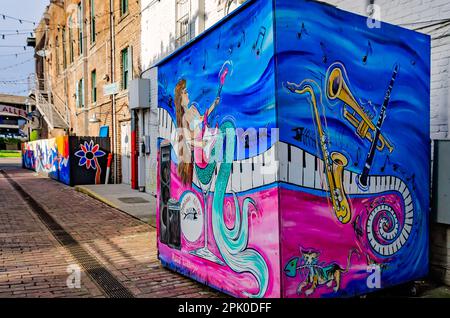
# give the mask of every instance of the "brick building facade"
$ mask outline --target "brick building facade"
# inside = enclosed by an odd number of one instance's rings
[[[139,76],[140,70],[139,54],[140,48],[140,1],[116,0],[107,1],[99,0],[57,0],[50,2],[36,31],[36,48],[38,87],[42,94],[67,123],[66,132],[71,135],[86,136],[98,136],[100,127],[107,126],[115,154],[115,170],[117,177],[117,182],[121,182],[121,164],[122,158],[121,129],[130,119],[130,112],[128,108],[128,86],[133,77]],[[39,63],[40,55],[37,53],[41,50],[46,51],[43,63]],[[103,91],[109,86],[108,93]]]

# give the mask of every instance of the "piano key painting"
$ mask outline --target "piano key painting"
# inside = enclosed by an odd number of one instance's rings
[[[159,259],[167,267],[235,297],[350,297],[407,282],[425,276],[428,270],[429,138],[430,38],[424,35],[385,23],[378,29],[368,28],[365,18],[319,3],[307,1],[256,1],[249,1],[210,30],[158,63],[158,115],[159,119],[157,221]]]

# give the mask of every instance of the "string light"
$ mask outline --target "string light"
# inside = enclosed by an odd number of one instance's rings
[[[37,22],[28,20],[21,18],[19,18],[11,16],[1,13],[0,15],[2,15],[4,21],[5,19],[6,21],[6,18],[13,20],[15,20],[19,22],[21,24],[25,23],[29,23],[35,25],[37,24],[35,23]]]
[[[20,55],[29,54],[34,53],[34,51],[29,51],[25,52],[21,52],[6,54],[0,54],[0,57],[13,56],[17,57],[16,58]]]
[[[34,58],[29,58],[31,59],[28,59],[24,61],[14,64],[4,67],[0,67],[0,71],[10,69],[27,63],[31,61],[34,61]]]

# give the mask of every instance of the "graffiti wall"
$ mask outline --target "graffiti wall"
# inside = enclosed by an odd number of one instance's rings
[[[378,28],[368,29],[365,18],[312,2],[277,0],[277,99],[279,107],[280,150],[286,163],[280,169],[281,246],[283,270],[283,297],[340,297],[363,293],[409,281],[428,274],[428,216],[430,147],[429,126],[430,40],[427,36],[384,23]]]
[[[430,43],[428,37],[384,23],[380,29],[369,29],[364,18],[310,1],[257,1],[249,1],[223,22],[158,64],[158,110],[159,114],[157,223],[159,259],[166,266],[236,297],[342,297],[364,293],[415,279],[427,273],[429,149],[429,101]]]
[[[67,185],[90,184],[95,184],[104,183],[106,174],[107,155],[110,151],[110,145],[109,138],[60,136],[52,139],[39,140],[22,144],[22,159],[23,167],[37,172],[46,174],[50,177]]]
[[[50,139],[38,140],[32,142],[22,143],[22,159],[23,167],[37,172],[46,174],[50,177],[65,184],[70,185],[69,142],[69,136],[63,136]]]

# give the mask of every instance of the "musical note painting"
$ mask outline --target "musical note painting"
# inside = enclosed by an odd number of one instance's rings
[[[428,246],[429,168],[430,154],[429,131],[430,40],[428,36],[385,23],[379,29],[367,27],[365,18],[319,3],[301,0],[253,1],[246,3],[212,28],[158,64],[158,114],[159,118],[157,224],[159,258],[164,266],[235,297],[348,297],[364,294],[417,279],[428,273]]]

